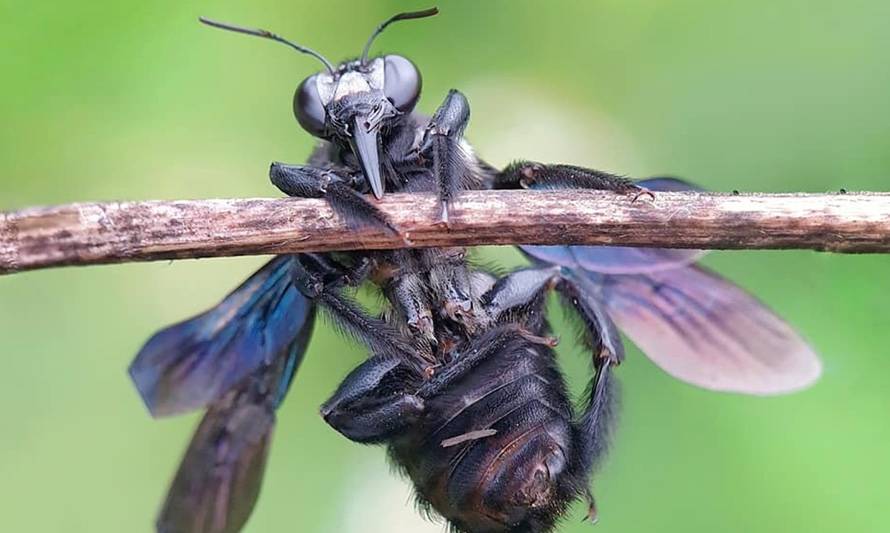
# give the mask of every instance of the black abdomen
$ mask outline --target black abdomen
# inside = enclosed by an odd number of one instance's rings
[[[549,529],[553,518],[578,492],[573,472],[573,414],[561,374],[556,367],[552,350],[547,346],[527,340],[517,333],[516,338],[504,345],[504,349],[480,362],[479,366],[433,398],[428,399],[424,418],[406,435],[391,444],[391,454],[413,480],[422,503],[431,506],[460,528],[469,531],[541,531]]]

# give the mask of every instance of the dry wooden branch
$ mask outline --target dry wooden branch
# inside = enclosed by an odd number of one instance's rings
[[[720,249],[799,248],[841,252],[890,252],[890,193],[770,194],[657,193],[654,200],[644,196],[633,202],[626,196],[596,191],[475,191],[463,193],[450,211],[450,227],[437,223],[438,204],[432,195],[391,194],[377,204],[409,240],[376,228],[349,228],[322,200],[262,199],[88,203],[26,209],[0,215],[0,274],[46,267],[221,256],[361,249],[500,244],[597,244]]]

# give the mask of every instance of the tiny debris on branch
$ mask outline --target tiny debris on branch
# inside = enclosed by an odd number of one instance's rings
[[[366,249],[521,244],[582,244],[714,249],[808,249],[837,252],[890,252],[890,193],[778,194],[740,194],[661,192],[634,200],[611,192],[574,190],[570,191],[465,191],[450,209],[447,227],[439,221],[439,203],[431,194],[390,194],[376,204],[403,234],[399,236],[374,227],[351,228],[321,199],[229,199],[72,204],[0,213],[0,274],[52,267],[190,258]]]

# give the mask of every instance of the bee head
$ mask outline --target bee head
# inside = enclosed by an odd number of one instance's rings
[[[394,22],[427,17],[438,14],[436,7],[424,10],[397,14],[378,25],[367,41],[359,59],[345,62],[335,67],[323,56],[314,50],[297,44],[269,31],[242,27],[201,18],[201,22],[214,27],[274,40],[319,60],[326,69],[305,78],[298,86],[294,94],[293,109],[296,120],[304,130],[316,137],[350,147],[358,160],[375,196],[381,199],[385,190],[381,175],[378,146],[381,132],[386,130],[402,115],[412,111],[419,97],[422,85],[420,72],[412,62],[403,56],[393,54],[369,59],[368,55],[374,39],[388,26]]]

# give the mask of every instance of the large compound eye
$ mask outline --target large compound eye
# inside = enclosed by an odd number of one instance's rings
[[[326,112],[317,89],[316,80],[316,74],[305,79],[297,88],[294,95],[293,104],[293,112],[299,124],[308,132],[314,136],[319,137],[323,134],[325,123]]]
[[[420,73],[411,61],[404,57],[397,55],[385,55],[384,78],[384,94],[400,112],[410,112],[414,107],[419,97],[422,83]]]

